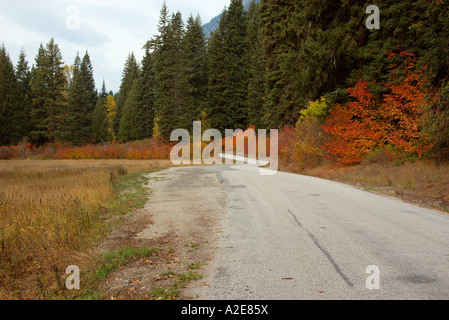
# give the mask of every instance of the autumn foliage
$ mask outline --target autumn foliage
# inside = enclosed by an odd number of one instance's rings
[[[388,58],[391,62],[391,71],[387,82],[381,85],[382,89],[381,94],[374,94],[372,89],[377,83],[359,80],[356,86],[347,90],[351,99],[346,105],[338,104],[334,106],[322,128],[332,137],[331,141],[323,146],[333,160],[345,165],[360,163],[368,153],[380,148],[389,146],[397,153],[409,153],[419,156],[430,147],[425,138],[421,136],[422,118],[425,109],[427,92],[426,87],[427,80],[424,75],[425,69],[417,68],[415,55],[407,50],[399,53],[390,53]]]

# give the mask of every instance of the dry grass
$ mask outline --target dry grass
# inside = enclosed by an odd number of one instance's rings
[[[422,161],[407,162],[401,165],[390,161],[382,161],[374,163],[365,163],[357,166],[347,167],[338,167],[328,165],[306,171],[303,173],[327,179],[335,180],[365,188],[366,190],[379,192],[385,194],[401,198],[403,200],[449,212],[449,164],[443,164],[439,165],[432,161]]]
[[[85,161],[0,161],[0,299],[10,298],[29,299],[39,298],[35,293],[43,289],[45,278],[58,270],[65,256],[85,251],[104,236],[108,229],[105,222],[111,213],[107,205],[113,201],[116,194],[115,184],[119,176],[128,173],[139,173],[169,167],[170,161],[87,160]]]

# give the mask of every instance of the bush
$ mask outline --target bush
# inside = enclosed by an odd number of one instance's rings
[[[14,147],[0,147],[0,160],[9,160],[17,158],[20,158],[22,155],[22,153],[18,148]]]

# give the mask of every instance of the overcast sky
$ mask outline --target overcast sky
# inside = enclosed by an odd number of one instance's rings
[[[65,64],[72,65],[77,52],[82,56],[88,50],[93,66],[96,85],[100,90],[104,77],[106,84],[107,90],[117,91],[119,89],[124,62],[130,52],[134,52],[139,62],[144,54],[142,47],[153,35],[157,34],[157,25],[161,8],[164,0],[0,0],[0,43],[4,44],[14,64],[16,64],[20,49],[24,47],[30,66],[33,64],[40,44],[45,45],[52,36],[61,49]],[[171,14],[180,10],[185,21],[191,13],[196,17],[199,13],[204,24],[221,12],[223,8],[229,4],[230,0],[165,0]]]

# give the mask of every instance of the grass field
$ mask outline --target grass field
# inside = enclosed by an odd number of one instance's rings
[[[0,299],[24,299],[47,298],[49,286],[53,285],[64,265],[65,257],[77,255],[82,256],[96,243],[102,239],[110,229],[110,217],[126,213],[137,205],[142,205],[142,199],[119,196],[122,190],[133,187],[132,181],[139,180],[136,174],[166,168],[171,165],[170,161],[160,160],[139,161],[117,160],[95,160],[69,161],[0,161]]]

